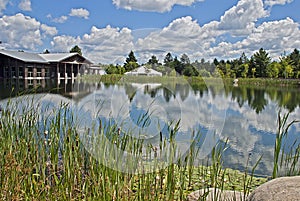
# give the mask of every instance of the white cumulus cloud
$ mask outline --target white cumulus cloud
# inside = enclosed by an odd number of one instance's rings
[[[56,23],[63,23],[67,21],[68,20],[68,16],[62,15],[64,16],[56,17],[58,18],[53,18],[52,21]],[[50,18],[52,18],[51,16]]]
[[[74,9],[75,8],[71,9],[70,14],[69,12],[69,16],[73,17],[77,17],[87,19],[89,18],[89,14],[90,14],[88,10],[82,8]],[[63,15],[59,17],[55,17],[54,19],[50,13],[49,15],[48,13],[47,18],[52,19],[50,20],[56,23],[65,23],[69,18],[68,16],[64,15]]]
[[[219,28],[225,30],[229,30],[233,31],[231,33],[235,35],[244,35],[251,32],[255,27],[255,22],[259,19],[267,16],[268,12],[264,9],[262,0],[240,0],[237,4],[237,5],[226,11],[224,15],[221,18]]]
[[[293,0],[266,0],[264,1],[265,5],[269,6],[280,5],[285,5],[285,4],[293,2]]]
[[[78,37],[69,36],[65,35],[61,35],[59,36],[55,36],[51,42],[52,48],[51,52],[69,52],[72,47],[79,44],[80,42],[80,38]]]
[[[200,52],[205,54],[205,48],[210,46],[211,43],[215,41],[214,37],[222,33],[216,29],[218,22],[212,22],[202,27],[194,20],[189,16],[185,17],[179,18],[173,21],[166,27],[161,30],[151,33],[146,37],[137,41],[136,46],[137,50],[146,54],[144,60],[149,59],[153,51],[154,52],[160,53],[160,55],[156,55],[160,57],[160,58],[165,56],[167,52],[172,52],[178,56],[181,56],[182,53],[185,53],[192,57],[196,52]]]
[[[90,14],[88,10],[83,8],[73,9],[75,8],[71,9],[71,11],[69,15],[74,17],[78,17],[82,18],[87,19],[89,18],[89,14]]]
[[[85,34],[82,38],[82,45],[87,50],[86,54],[91,60],[95,61],[99,61],[99,60],[103,63],[117,63],[121,64],[125,61],[125,57],[128,55],[129,51],[134,49],[133,38],[132,34],[130,29],[126,28],[119,29],[121,28],[114,28],[110,26],[106,26],[108,27],[102,28],[92,27],[90,34]]]
[[[31,0],[21,0],[21,2],[19,4],[19,8],[24,11],[31,11],[32,10],[31,7]]]
[[[0,0],[0,15],[1,15],[3,10],[5,9],[7,4],[8,4],[9,0]]]
[[[69,51],[74,45],[78,45],[83,51],[84,55],[88,57],[91,60],[97,63],[99,62],[104,63],[116,63],[123,64],[125,58],[128,54],[131,49],[134,49],[133,38],[132,34],[130,29],[126,28],[119,29],[108,26],[104,28],[98,28],[93,26],[89,34],[84,34],[83,37],[75,37],[63,35],[64,36],[57,36],[52,40],[51,44],[54,51]]]
[[[152,12],[163,12],[170,11],[174,5],[190,6],[191,5],[196,2],[204,1],[202,0],[113,0],[113,4],[117,6],[119,8],[121,8],[129,10],[151,11]]]
[[[42,23],[40,27],[41,29],[41,30],[45,32],[45,34],[52,36],[56,35],[58,32],[56,28],[55,27],[51,27],[47,25],[43,24]]]
[[[284,51],[288,53],[296,48],[300,50],[300,41],[299,37],[300,33],[299,24],[292,19],[288,18],[261,23],[259,20],[270,14],[270,10],[265,9],[262,0],[240,0],[236,5],[226,11],[219,20],[209,22],[200,26],[196,19],[190,16],[186,16],[175,19],[162,28],[156,29],[144,29],[134,30],[124,27],[113,27],[109,25],[105,27],[100,27],[92,26],[91,30],[80,36],[62,35],[57,35],[57,29],[42,23],[33,18],[19,14],[12,16],[3,16],[0,20],[0,37],[3,42],[2,46],[11,49],[27,49],[34,50],[43,45],[43,41],[46,37],[50,37],[52,47],[51,52],[67,52],[75,45],[79,45],[85,56],[96,63],[118,63],[122,65],[131,49],[135,52],[140,64],[148,61],[152,55],[156,55],[162,63],[166,53],[171,52],[173,56],[180,56],[184,53],[188,55],[191,61],[203,59],[210,60],[215,58],[222,59],[231,59],[239,57],[244,52],[248,57],[261,48],[263,48],[269,52],[271,57],[277,59]],[[79,17],[88,18],[89,12],[84,9],[72,9],[69,15],[64,15],[54,19],[50,14],[47,16],[50,20],[62,23],[69,19],[71,15]],[[176,1],[177,4],[188,4],[195,1],[185,1]],[[118,0],[119,3],[128,1]],[[156,2],[158,4],[166,1]]]
[[[300,48],[300,40],[299,36],[300,32],[299,28],[299,24],[295,22],[290,18],[285,19],[276,21],[265,22],[259,26],[254,29],[246,38],[235,43],[225,42],[220,43],[215,47],[210,48],[210,52],[214,54],[214,56],[226,58],[227,57],[231,58],[235,58],[240,55],[244,52],[249,55],[251,55],[255,52],[262,47],[267,50],[272,58],[278,58],[284,51],[291,52],[295,48]]]
[[[58,33],[55,27],[51,27],[41,23],[35,19],[24,15],[20,13],[17,14],[12,16],[7,16],[5,15],[0,18],[0,37],[3,43],[2,45],[10,49],[17,49],[34,50],[43,44],[44,37],[48,36],[52,36]]]

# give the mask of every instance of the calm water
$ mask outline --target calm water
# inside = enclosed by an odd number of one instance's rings
[[[176,83],[163,84],[155,83],[147,84],[127,83],[109,84],[99,83],[69,82],[62,81],[58,83],[50,80],[45,82],[33,83],[27,83],[20,81],[2,81],[0,83],[0,106],[4,107],[10,96],[22,98],[32,96],[34,86],[41,86],[34,92],[40,95],[35,95],[42,104],[58,104],[62,102],[71,103],[72,107],[80,108],[80,116],[81,120],[79,126],[89,127],[92,121],[99,119],[116,123],[125,130],[138,137],[143,133],[145,139],[154,139],[160,131],[164,135],[168,135],[167,128],[171,121],[174,125],[180,119],[179,129],[177,137],[178,145],[182,153],[188,150],[192,138],[197,134],[201,136],[199,160],[203,159],[210,153],[211,149],[219,140],[224,141],[228,139],[228,148],[225,153],[224,158],[225,166],[237,169],[243,169],[249,156],[252,166],[263,155],[262,161],[257,169],[256,174],[270,175],[272,167],[273,150],[277,125],[277,114],[280,109],[282,113],[291,112],[289,120],[300,119],[300,88],[271,88],[222,86],[217,84],[191,87],[187,82],[182,84]],[[286,143],[291,146],[295,140],[300,140],[300,124],[295,124],[290,129]]]

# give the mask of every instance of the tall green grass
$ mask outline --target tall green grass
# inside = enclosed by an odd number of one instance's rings
[[[276,138],[274,146],[274,154],[273,167],[272,178],[275,178],[281,175],[277,173],[279,173],[280,168],[283,172],[281,174],[290,176],[293,175],[300,175],[300,144],[299,140],[295,140],[292,146],[288,147],[287,146],[285,142],[288,136],[288,131],[293,124],[298,123],[300,122],[300,121],[294,120],[288,123],[289,113],[285,114],[282,115],[280,110],[278,113],[277,121],[278,125],[278,129],[276,133]],[[285,151],[288,150],[288,152]]]
[[[27,99],[16,103],[9,101],[1,113],[0,128],[0,200],[7,200],[136,200],[185,200],[187,195],[191,192],[200,189],[218,188],[224,190],[232,190],[243,193],[246,197],[253,189],[267,180],[266,178],[254,178],[254,170],[259,162],[253,167],[247,166],[244,173],[223,167],[223,156],[228,146],[227,142],[220,142],[213,150],[206,163],[196,164],[198,149],[196,141],[201,134],[194,132],[190,149],[184,154],[178,152],[178,147],[175,138],[179,128],[179,121],[169,126],[169,137],[159,136],[159,144],[155,147],[141,139],[131,137],[130,133],[122,134],[116,125],[100,123],[96,129],[88,130],[82,135],[76,128],[76,119],[68,104],[61,103],[59,107],[54,109],[45,109],[45,113],[39,113],[41,105],[35,105],[34,100]],[[122,160],[132,165],[126,168],[137,170],[135,172],[115,170],[111,165],[122,167],[120,161],[116,159],[118,152],[109,149],[104,137],[117,148],[127,152],[140,159],[151,158],[153,163],[148,166],[147,160],[131,161],[130,156]],[[289,169],[291,173],[299,173],[297,166],[299,159],[299,145],[295,142],[296,150],[292,155],[287,154],[285,160],[287,164],[294,164],[294,168]],[[93,137],[90,148],[83,144],[83,136]],[[162,164],[160,160],[156,160],[156,156],[168,156],[168,165]],[[176,157],[181,154],[183,157]],[[280,125],[285,125],[284,121]]]

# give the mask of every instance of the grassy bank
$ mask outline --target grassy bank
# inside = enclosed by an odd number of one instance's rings
[[[244,86],[256,86],[273,87],[300,87],[300,79],[281,79],[263,78],[239,78],[238,84]],[[233,80],[235,79],[225,79],[226,81],[226,83],[233,83]]]
[[[127,82],[148,83],[154,83],[152,82],[161,83],[181,83],[183,78],[192,85],[206,85],[204,84],[214,85],[221,80],[223,81],[224,85],[233,85],[234,78],[216,78],[210,77],[206,78],[198,77],[173,77],[167,76],[159,77],[137,76],[132,76],[116,75],[104,75],[100,76],[96,75],[86,75],[79,78],[84,81],[91,82],[99,82],[110,83],[114,84],[123,81]],[[300,87],[300,79],[283,79],[261,78],[238,78],[238,86],[250,86],[273,87]]]
[[[76,119],[70,110],[70,106],[62,103],[59,108],[42,113],[32,100],[23,100],[27,103],[8,103],[1,112],[0,127],[0,199],[5,200],[139,200],[185,200],[187,194],[195,190],[213,187],[244,192],[245,196],[260,184],[266,182],[266,178],[253,178],[253,167],[247,167],[244,173],[223,167],[222,156],[227,148],[226,142],[216,145],[206,163],[195,166],[194,162],[197,157],[197,148],[193,142],[190,151],[183,157],[176,160],[171,157],[169,165],[165,167],[153,166],[149,172],[137,168],[135,174],[115,170],[98,161],[101,158],[117,166],[118,160],[114,163],[112,157],[108,157],[107,152],[102,152],[108,147],[101,137],[106,136],[118,149],[126,151],[137,157],[142,157],[146,154],[155,156],[157,150],[138,139],[127,137],[131,135],[120,135],[119,129],[114,125],[105,126],[100,124],[94,140],[98,140],[95,147],[101,149],[97,158],[86,149],[76,127]],[[172,140],[177,130],[176,125],[170,127],[170,137],[160,140],[160,149],[172,154],[176,152],[177,143]],[[90,133],[88,129],[83,134]],[[167,141],[171,145],[166,147]],[[21,104],[23,107],[16,107]],[[283,128],[285,124],[280,124]]]

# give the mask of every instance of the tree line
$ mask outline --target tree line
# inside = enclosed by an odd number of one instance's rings
[[[229,61],[223,61],[225,60],[218,61],[216,58],[213,62],[217,68],[219,73],[224,77],[229,77],[233,78],[237,77],[248,78],[300,78],[300,54],[298,49],[294,49],[294,50],[291,54],[281,56],[278,61],[272,61],[268,53],[262,48],[249,58],[247,58],[243,52],[240,58]]]
[[[218,60],[216,57],[212,62],[203,60],[191,62],[187,54],[182,54],[179,59],[176,55],[175,58],[170,52],[166,54],[162,64],[154,54],[149,58],[148,62],[143,65],[163,73],[164,75],[175,76],[179,75],[190,76],[215,77],[220,75],[225,78],[300,78],[300,53],[298,49],[294,49],[289,55],[284,54],[277,60],[272,60],[267,51],[261,48],[249,58],[243,53],[239,58],[231,60]],[[139,67],[138,61],[135,56],[134,52],[130,51],[123,65],[116,64],[102,65],[104,68],[107,74],[123,74],[134,69]],[[76,44],[69,52],[77,52],[81,55],[82,53],[80,48]]]
[[[298,49],[296,49],[290,54],[281,56],[278,61],[272,60],[267,51],[261,48],[249,58],[243,53],[239,58],[231,60],[219,60],[215,58],[212,63],[203,59],[191,62],[187,54],[182,54],[179,59],[176,55],[174,58],[170,52],[166,54],[162,63],[160,63],[156,56],[152,55],[148,62],[144,64],[146,67],[151,68],[163,73],[164,75],[177,76],[175,75],[193,76],[212,77],[220,75],[225,78],[300,78],[300,53]],[[131,51],[126,59],[125,63],[122,65],[114,65],[112,64],[104,66],[108,74],[121,74],[139,67],[139,65],[133,51]]]

